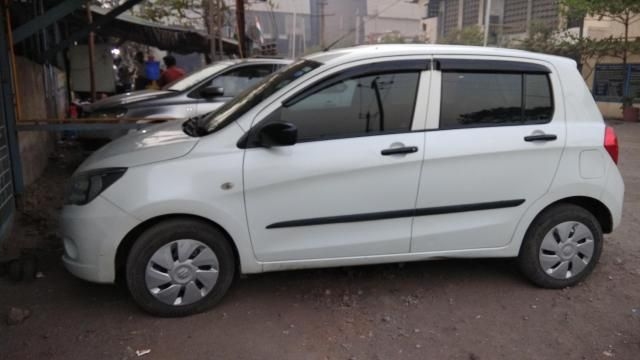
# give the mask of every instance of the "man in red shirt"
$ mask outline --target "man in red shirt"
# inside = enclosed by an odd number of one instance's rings
[[[165,62],[166,69],[161,75],[158,81],[158,86],[162,87],[179,79],[185,76],[185,71],[177,66],[175,58],[171,55],[168,55],[163,58],[164,64]]]

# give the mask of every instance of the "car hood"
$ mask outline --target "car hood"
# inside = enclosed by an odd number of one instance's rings
[[[94,112],[106,109],[124,107],[139,102],[165,97],[175,93],[175,92],[163,90],[141,90],[113,96],[106,98],[84,106],[82,110],[89,112]]]
[[[182,131],[182,121],[173,121],[148,127],[144,130],[136,131],[115,140],[96,151],[80,165],[76,173],[100,168],[119,167],[132,167],[181,157],[190,152],[197,143],[199,138],[188,136]]]

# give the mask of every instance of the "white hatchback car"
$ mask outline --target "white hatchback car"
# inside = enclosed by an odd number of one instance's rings
[[[237,274],[319,267],[346,266],[443,258],[517,257],[523,274],[537,285],[556,289],[578,283],[592,271],[602,251],[604,233],[610,233],[621,221],[624,185],[616,165],[619,149],[614,131],[606,125],[573,60],[516,50],[428,45],[380,45],[336,50],[308,56],[266,78],[204,119],[155,126],[112,142],[89,157],[74,174],[60,222],[67,269],[78,277],[95,282],[125,281],[135,301],[147,312],[164,316],[181,316],[208,309],[222,298]]]

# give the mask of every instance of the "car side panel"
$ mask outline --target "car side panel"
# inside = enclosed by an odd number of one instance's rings
[[[121,179],[105,191],[102,195],[117,206],[142,222],[164,215],[192,215],[211,220],[223,228],[233,240],[240,255],[242,273],[262,272],[261,266],[256,262],[251,244],[245,215],[242,176],[243,150],[237,148],[235,142],[243,133],[237,125],[232,124],[215,134],[202,139],[190,154],[178,159],[130,168]],[[128,196],[133,192],[137,196]]]

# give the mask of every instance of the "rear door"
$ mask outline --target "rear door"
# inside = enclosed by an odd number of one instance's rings
[[[426,148],[413,231],[412,252],[423,252],[497,248],[508,244],[519,220],[527,207],[546,193],[553,179],[564,147],[566,135],[563,104],[558,78],[551,66],[542,62],[468,58],[439,58],[433,76],[433,84],[425,144]]]

